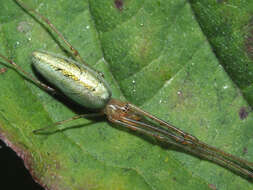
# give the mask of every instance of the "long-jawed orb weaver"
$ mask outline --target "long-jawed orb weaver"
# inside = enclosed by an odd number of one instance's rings
[[[253,163],[247,161],[206,144],[195,137],[177,128],[169,123],[158,118],[130,103],[111,98],[111,90],[101,74],[89,67],[81,57],[79,53],[63,36],[48,19],[36,11],[29,8],[19,0],[16,0],[23,9],[27,10],[36,15],[46,23],[59,37],[66,45],[69,49],[76,61],[63,57],[57,56],[47,52],[39,51],[33,52],[33,64],[37,71],[51,83],[55,86],[65,95],[84,107],[101,110],[97,113],[77,115],[69,119],[55,123],[55,125],[60,125],[69,121],[85,117],[106,115],[109,121],[111,122],[153,137],[157,140],[171,144],[183,149],[189,152],[228,168],[246,176],[251,179],[253,178]],[[51,93],[59,93],[58,91],[38,80],[24,70],[14,62],[0,53],[1,58],[10,64],[19,72],[45,90]],[[33,131],[38,134],[48,129],[48,127]]]

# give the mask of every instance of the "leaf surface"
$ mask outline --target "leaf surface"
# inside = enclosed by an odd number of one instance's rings
[[[208,39],[218,59],[220,64],[222,64],[224,68],[233,81],[241,90],[245,98],[250,105],[253,106],[253,18],[252,14],[253,6],[253,1],[231,1],[229,2],[221,0],[216,2],[211,0],[207,1],[191,0],[190,3],[202,30]]]
[[[137,105],[162,119],[170,122],[206,142],[233,154],[252,161],[253,129],[253,116],[249,106],[242,96],[241,92],[228,76],[212,51],[209,42],[202,32],[187,1],[152,1],[114,0],[106,1],[100,0],[92,1],[24,1],[28,5],[47,17],[80,52],[85,61],[94,68],[104,73],[105,78],[111,86],[114,98],[128,101]],[[211,189],[215,187],[219,189],[248,189],[252,186],[248,181],[221,167],[180,151],[161,146],[158,142],[112,124],[105,119],[91,120],[82,119],[66,124],[67,130],[49,135],[34,135],[32,131],[49,125],[55,122],[69,118],[77,113],[90,113],[86,108],[81,108],[68,100],[52,96],[39,88],[8,67],[7,71],[0,74],[0,130],[1,138],[22,157],[26,166],[38,182],[48,189],[146,189]],[[26,13],[14,2],[0,0],[3,9],[0,13],[0,52],[14,60],[25,70],[37,76],[31,66],[31,53],[35,50],[44,50],[67,56],[64,44],[60,42],[55,34],[47,31],[48,27]]]

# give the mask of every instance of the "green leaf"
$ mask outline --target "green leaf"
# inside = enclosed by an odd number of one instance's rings
[[[29,0],[25,3],[47,17],[80,52],[85,61],[94,68],[104,73],[106,79],[111,86],[114,98],[126,100],[139,106],[162,119],[168,121],[208,143],[235,155],[252,161],[253,131],[253,115],[241,92],[228,76],[212,51],[209,43],[202,32],[187,1],[154,1],[150,0],[136,1],[127,0],[53,1],[35,1]],[[8,70],[0,74],[0,137],[22,157],[26,166],[36,180],[43,186],[49,189],[199,189],[250,189],[251,183],[245,179],[217,165],[177,150],[162,147],[158,142],[112,124],[105,119],[91,121],[83,119],[69,123],[64,131],[48,135],[34,135],[32,131],[49,125],[55,122],[69,118],[77,113],[90,112],[85,108],[81,108],[68,100],[51,96],[20,75],[5,64]],[[31,52],[40,49],[67,56],[64,50],[65,45],[60,41],[55,33],[50,33],[47,26],[25,12],[13,1],[0,0],[3,7],[0,13],[0,52],[14,60],[25,70],[37,76],[31,66]]]
[[[224,68],[233,81],[241,90],[248,103],[253,107],[253,18],[252,14],[253,6],[253,1],[230,1],[230,2],[221,0],[217,1],[211,1],[191,0],[191,5],[193,10],[204,33],[208,39],[218,59],[220,64],[222,64]]]

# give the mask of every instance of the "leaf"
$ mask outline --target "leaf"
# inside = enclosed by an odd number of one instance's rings
[[[214,50],[215,53],[219,60],[219,63],[223,65],[224,68],[233,81],[241,90],[248,103],[253,107],[253,37],[253,19],[252,15],[253,1],[239,1],[229,2],[221,0],[213,3],[210,1],[191,0],[191,6],[194,11],[204,33],[207,37]]]
[[[188,1],[130,1],[124,0],[98,1],[47,1],[24,1],[28,5],[47,17],[80,52],[85,61],[94,68],[101,71],[112,88],[114,98],[125,99],[152,113],[160,118],[170,122],[206,142],[233,154],[252,161],[253,152],[251,148],[253,144],[252,133],[253,116],[249,106],[242,96],[240,91],[228,76],[213,53],[194,16]],[[215,187],[219,189],[248,189],[252,186],[247,180],[219,166],[179,151],[162,147],[158,142],[112,124],[105,120],[88,121],[84,119],[72,122],[66,126],[67,130],[49,135],[34,135],[31,131],[71,117],[77,113],[85,113],[90,111],[58,97],[54,97],[43,91],[8,67],[7,71],[0,74],[1,89],[0,94],[0,137],[21,156],[26,166],[37,182],[48,189],[188,189],[210,189]],[[55,33],[48,32],[48,27],[26,13],[14,1],[0,1],[4,7],[0,14],[0,52],[11,58],[25,70],[36,76],[31,66],[31,52],[41,49],[67,56]]]

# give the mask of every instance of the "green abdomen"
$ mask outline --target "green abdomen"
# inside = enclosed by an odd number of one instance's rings
[[[33,52],[33,63],[38,72],[44,77],[51,83],[61,90],[64,94],[76,102],[85,107],[96,109],[103,109],[111,97],[111,92],[107,84],[103,78],[95,71],[85,65],[81,65],[74,61],[63,57],[53,55],[46,52]]]

